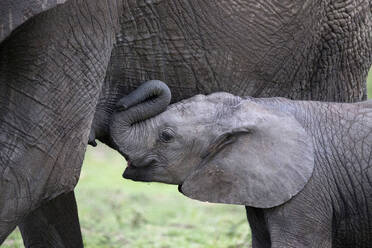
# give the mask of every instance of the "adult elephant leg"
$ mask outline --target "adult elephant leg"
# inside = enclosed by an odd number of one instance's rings
[[[121,8],[116,6],[120,1],[69,0],[64,4],[35,16],[12,33],[0,46],[0,244],[14,228],[31,212],[43,203],[64,193],[72,191],[78,180],[90,129],[98,98],[100,94],[115,37],[118,12]]]
[[[22,235],[25,247],[30,248],[76,248],[83,247],[83,243],[78,216],[78,211],[74,193],[73,191],[59,196],[43,205],[31,213],[18,225]]]

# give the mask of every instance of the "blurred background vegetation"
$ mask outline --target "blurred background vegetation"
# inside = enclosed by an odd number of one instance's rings
[[[121,175],[125,167],[124,159],[116,152],[99,143],[97,148],[88,147],[79,183],[76,190],[76,194],[79,207],[80,220],[86,248],[117,248],[121,247],[142,248],[169,248],[173,247],[186,248],[204,248],[249,247],[251,238],[244,207],[218,204],[209,204],[188,199],[178,192],[176,186],[153,183],[138,183],[122,179]],[[20,233],[16,229],[4,243],[2,247],[23,247]],[[372,99],[372,68],[368,78],[368,96]]]

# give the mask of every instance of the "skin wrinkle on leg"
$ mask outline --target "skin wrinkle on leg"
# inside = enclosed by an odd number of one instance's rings
[[[12,199],[9,204],[14,201],[14,206],[8,209],[13,209],[14,213],[10,223],[1,226],[1,241],[23,215],[38,205],[41,200],[53,198],[66,189],[71,190],[77,181],[83,157],[80,153],[85,151],[85,131],[90,123],[86,116],[89,112],[93,118],[94,98],[98,101],[98,93],[93,93],[99,91],[111,53],[110,49],[113,40],[110,33],[115,27],[106,28],[105,33],[99,33],[104,30],[100,27],[93,32],[89,32],[89,24],[81,19],[81,15],[88,14],[98,8],[108,9],[101,3],[81,12],[60,22],[60,16],[67,11],[78,8],[85,1],[73,2],[42,14],[23,26],[17,34],[10,38],[8,42],[2,44],[2,56],[9,54],[23,53],[22,50],[8,49],[16,46],[25,48],[38,55],[31,65],[27,65],[31,60],[26,56],[17,61],[9,56],[7,61],[11,63],[17,63],[16,67],[7,66],[4,61],[0,67],[2,72],[7,73],[9,67],[16,71],[13,75],[23,75],[16,72],[25,72],[45,59],[51,61],[45,68],[34,72],[35,77],[30,77],[33,81],[53,83],[44,84],[44,88],[35,88],[31,91],[27,91],[32,97],[26,100],[39,102],[38,108],[45,110],[51,115],[44,114],[35,126],[32,122],[28,127],[24,126],[20,127],[15,120],[20,117],[25,120],[31,120],[26,113],[27,104],[18,110],[19,114],[15,113],[14,118],[8,119],[12,126],[24,133],[29,133],[25,128],[36,130],[30,133],[33,138],[27,141],[24,147],[18,148],[17,153],[22,154],[26,149],[29,153],[34,153],[33,158],[45,163],[43,170],[38,172],[37,180],[29,180],[35,177],[34,164],[29,164],[25,170],[18,166],[11,176],[11,180],[19,183],[13,187],[19,189],[17,200]],[[63,31],[59,33],[59,37],[45,37],[44,41],[38,42],[41,49],[35,50],[37,46],[33,46],[33,42],[37,39],[37,31],[32,34],[26,33],[28,28],[32,28],[37,25],[41,26],[40,31],[48,29],[47,25],[55,25]],[[24,89],[28,86],[22,86],[14,81],[6,83],[11,84],[10,89],[12,93],[1,97],[11,99],[16,95],[22,95]],[[47,72],[55,71],[52,67],[59,68],[61,77],[53,75],[54,79],[58,78],[61,83],[52,80],[44,81],[50,74],[40,74],[43,70]],[[88,35],[100,35],[103,39],[91,39],[89,44],[82,46],[80,42],[90,40],[81,37]],[[80,60],[68,53],[66,47],[72,48],[76,46],[75,55],[82,54]],[[94,20],[91,24],[100,26],[101,20],[110,19],[109,17],[102,15]],[[24,45],[16,38],[25,33],[30,42]],[[82,104],[75,104],[77,98],[82,99],[81,95],[91,99]],[[71,147],[76,147],[77,154],[73,156],[65,156]],[[43,139],[46,135],[55,140],[46,147]],[[38,21],[44,18],[55,18],[56,22],[42,23]],[[51,90],[52,95],[42,95],[41,90],[54,88],[59,90]],[[6,148],[3,144],[1,154],[15,154]],[[19,158],[15,157],[5,163],[12,162],[15,166]],[[71,118],[65,119],[60,117],[69,111]],[[67,173],[60,173],[63,164],[69,164],[69,167],[63,169]],[[35,181],[45,182],[35,188]],[[2,210],[0,223],[3,221],[3,216],[11,216],[5,214]],[[49,38],[56,41],[57,46],[51,46],[52,42]],[[46,104],[50,97],[54,98],[53,102]],[[25,102],[18,102],[14,101],[14,105],[21,105]],[[65,56],[50,56],[54,53]],[[70,58],[64,62],[60,63],[63,58]],[[97,81],[97,87],[93,87],[93,83]],[[66,84],[77,79],[76,83]],[[67,100],[70,100],[64,104],[59,104]],[[36,148],[30,149],[25,147],[29,146]],[[87,33],[79,32],[86,29]],[[79,25],[84,26],[79,31]],[[7,122],[2,121],[2,127]],[[31,199],[31,192],[37,192],[33,194]],[[69,28],[73,28],[71,33]],[[97,46],[101,42],[105,43]],[[25,69],[21,69],[23,65]]]
[[[360,55],[370,50],[372,45],[368,40],[370,36],[368,31],[365,35],[363,31],[372,27],[368,22],[372,16],[371,12],[362,12],[359,10],[371,8],[371,3],[368,1],[351,1],[347,2],[334,0],[327,7],[327,11],[331,14],[327,16],[327,21],[325,22],[323,40],[326,45],[322,49],[324,53],[323,58],[326,63],[335,65],[334,71],[343,72],[336,75],[327,67],[319,68],[321,72],[326,71],[330,77],[339,77],[339,81],[332,80],[336,87],[340,87],[341,94],[350,94],[354,97],[361,94],[366,99],[366,89],[365,85],[358,85],[357,83],[360,79],[355,78],[362,76],[362,78],[366,78],[368,70],[362,69],[363,73],[355,73],[354,68],[359,68],[368,67],[371,63],[371,59]],[[326,90],[328,86],[320,80],[318,81],[323,84],[321,90]],[[349,25],[349,20],[353,20],[354,25]],[[346,84],[341,84],[337,82],[346,82]],[[368,63],[361,62],[366,59]],[[339,53],[342,56],[334,56]],[[342,90],[345,85],[347,87]],[[344,32],[345,28],[348,31]]]

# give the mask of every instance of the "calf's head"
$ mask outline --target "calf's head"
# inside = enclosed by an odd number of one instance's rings
[[[314,160],[312,140],[293,116],[283,113],[276,113],[253,101],[240,98],[227,93],[217,93],[206,96],[199,95],[166,107],[170,98],[169,90],[163,85],[155,87],[157,94],[147,94],[143,97],[143,89],[139,89],[119,102],[120,109],[115,114],[110,129],[113,142],[117,148],[128,160],[128,166],[123,174],[125,178],[141,181],[153,181],[179,185],[179,191],[192,198],[204,201],[235,204],[266,208],[277,206],[289,200],[303,188],[311,176],[314,165]]]

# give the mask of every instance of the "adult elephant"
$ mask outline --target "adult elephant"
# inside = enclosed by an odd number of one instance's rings
[[[173,93],[173,102],[200,93],[207,94],[216,91],[226,91],[236,95],[269,96],[282,96],[294,99],[305,99],[354,102],[366,98],[366,76],[372,60],[372,25],[371,2],[367,0],[340,1],[336,0],[269,1],[193,0],[118,0],[114,1],[80,0],[11,1],[5,0],[0,3],[0,201],[0,244],[19,223],[27,246],[82,247],[80,232],[69,232],[65,226],[72,225],[78,230],[79,225],[72,191],[78,180],[84,153],[89,137],[92,145],[95,137],[109,144],[108,125],[116,102],[144,81],[156,78],[167,82]],[[67,240],[76,240],[75,244],[68,244]]]

